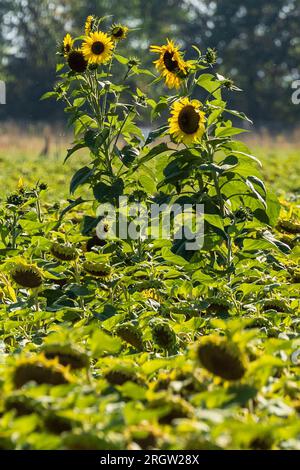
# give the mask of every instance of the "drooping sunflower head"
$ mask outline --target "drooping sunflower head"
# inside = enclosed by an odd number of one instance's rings
[[[131,367],[119,364],[119,365],[113,367],[109,369],[104,373],[104,377],[110,385],[114,386],[123,385],[127,382],[132,382],[141,385],[144,383],[140,375],[135,372]]]
[[[111,38],[114,42],[118,42],[118,41],[126,39],[129,29],[129,28],[119,23],[117,24],[113,24],[110,29],[109,33]]]
[[[63,51],[65,56],[67,56],[71,51],[73,49],[74,41],[71,35],[68,33],[65,37],[63,41]]]
[[[119,325],[116,330],[116,335],[121,338],[121,339],[135,348],[139,350],[143,350],[143,336],[141,330],[136,326],[131,323],[125,323],[120,325]]]
[[[93,276],[98,278],[107,279],[110,277],[111,273],[111,268],[109,265],[102,263],[93,262],[86,261],[83,265],[83,269],[89,274]]]
[[[78,255],[76,248],[70,245],[57,243],[53,243],[50,250],[52,255],[59,260],[64,261],[71,261],[76,259]]]
[[[262,307],[263,311],[274,310],[278,312],[279,313],[288,312],[290,309],[289,303],[284,299],[272,298],[268,298],[270,299],[265,299],[262,304]]]
[[[187,76],[189,70],[189,66],[188,62],[184,61],[182,54],[179,48],[173,41],[167,40],[167,44],[162,46],[151,46],[149,51],[160,54],[159,59],[154,62],[156,68],[165,80],[166,85],[170,88],[179,88],[183,79]]]
[[[70,68],[73,72],[80,73],[80,74],[85,72],[87,68],[88,64],[88,63],[83,53],[82,49],[74,49],[68,54],[67,59],[67,61]]]
[[[12,379],[14,386],[18,389],[27,383],[33,381],[38,384],[61,385],[71,383],[72,379],[67,368],[60,364],[57,359],[51,360],[46,359],[44,355],[41,354],[36,356],[20,358],[16,363],[12,375]]]
[[[72,369],[76,370],[77,369],[87,368],[89,365],[89,358],[87,354],[79,348],[71,344],[64,344],[51,343],[47,344],[44,344],[41,349],[43,354],[45,355],[46,359],[57,359],[59,363],[64,366],[68,366]]]
[[[95,19],[93,15],[89,15],[86,20],[85,25],[85,34],[86,36],[90,35],[93,31],[93,30],[95,23]]]
[[[14,266],[11,272],[11,276],[14,281],[21,287],[32,289],[40,287],[42,285],[43,279],[42,273],[37,266],[31,264],[19,263]]]
[[[151,328],[152,332],[152,337],[155,344],[161,348],[168,351],[172,351],[175,347],[177,343],[177,338],[175,333],[171,327],[166,323],[158,321],[153,324]]]
[[[200,141],[205,131],[205,123],[206,121],[205,114],[202,110],[202,105],[200,101],[196,100],[190,100],[186,97],[180,99],[173,104],[169,121],[170,133],[177,142],[188,144],[196,143]]]
[[[92,64],[105,64],[111,59],[113,51],[114,46],[113,42],[109,36],[106,33],[99,31],[93,32],[89,35],[85,37],[83,45],[82,50],[85,60]]]
[[[213,374],[226,380],[231,381],[240,380],[244,375],[246,371],[246,364],[245,357],[236,344],[230,342],[225,338],[214,336],[209,336],[200,340],[197,350],[197,356],[202,366]]]

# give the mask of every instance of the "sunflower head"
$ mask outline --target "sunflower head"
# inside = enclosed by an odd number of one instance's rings
[[[51,432],[50,433],[59,435],[63,433],[72,431],[73,426],[78,423],[75,422],[75,421],[68,418],[57,412],[51,411],[49,411],[45,414],[44,419],[44,425],[47,431]]]
[[[82,50],[85,60],[90,64],[94,65],[105,64],[111,59],[113,51],[114,46],[113,42],[109,36],[106,33],[99,31],[93,32],[84,38],[84,42],[82,46]]]
[[[47,359],[43,354],[30,357],[25,357],[18,360],[15,365],[12,376],[14,386],[18,389],[27,383],[33,381],[38,384],[61,385],[71,383],[72,379],[67,368],[60,364],[57,359],[51,360]]]
[[[153,324],[151,328],[152,332],[152,336],[154,343],[158,345],[161,348],[168,351],[172,351],[175,348],[177,341],[176,335],[171,327],[166,323],[161,322],[157,322]]]
[[[111,38],[114,42],[118,42],[118,41],[126,39],[129,29],[125,26],[119,23],[117,24],[113,24],[110,29],[109,34]]]
[[[293,234],[300,234],[300,224],[297,223],[290,220],[291,219],[286,219],[280,218],[278,224],[278,229],[284,232],[290,233]]]
[[[142,450],[152,449],[158,446],[158,442],[159,438],[163,436],[163,434],[159,426],[155,425],[145,422],[141,422],[141,423],[137,425],[133,425],[127,430],[129,440],[134,442],[139,445]]]
[[[39,411],[40,405],[38,401],[33,398],[23,394],[23,393],[17,392],[12,393],[5,399],[4,404],[5,410],[9,411],[13,410],[18,417],[33,414]]]
[[[224,338],[216,336],[209,336],[200,340],[197,350],[197,356],[202,366],[210,372],[226,380],[232,381],[239,380],[243,377],[246,371],[245,359],[242,353],[239,349],[236,344],[230,342]]]
[[[263,302],[263,303],[262,307],[264,311],[273,310],[277,311],[279,313],[288,312],[290,309],[289,304],[283,299],[269,298],[271,299],[265,299]]]
[[[187,401],[180,397],[167,394],[166,395],[154,400],[150,404],[150,408],[164,408],[164,413],[159,419],[159,423],[168,425],[172,424],[173,420],[189,418],[193,416],[194,412],[193,408]]]
[[[141,330],[137,327],[131,323],[126,323],[119,325],[116,330],[116,335],[129,344],[135,348],[139,350],[143,350],[143,336]]]
[[[43,279],[42,273],[38,267],[34,265],[30,264],[21,263],[14,266],[11,272],[11,276],[14,281],[21,287],[28,288],[32,288],[32,289],[40,287],[42,285]]]
[[[169,121],[170,133],[177,142],[188,144],[196,143],[200,141],[205,131],[205,120],[206,122],[205,114],[202,110],[202,104],[197,100],[189,100],[189,98],[181,98],[173,104]]]
[[[232,306],[230,302],[226,299],[221,297],[211,297],[205,300],[209,303],[209,305],[206,310],[207,313],[212,314],[218,314],[222,315],[223,314],[228,315],[229,311]]]
[[[63,52],[65,56],[69,56],[68,55],[71,51],[73,49],[74,41],[71,35],[68,33],[65,37],[63,41]]]
[[[52,255],[59,260],[64,261],[71,261],[76,259],[78,255],[77,251],[74,247],[70,245],[57,243],[53,243],[50,250]]]
[[[127,366],[123,365],[118,365],[113,367],[105,372],[104,376],[108,383],[113,386],[120,386],[128,382],[132,382],[141,385],[143,384],[143,381],[139,375],[131,368]]]
[[[183,79],[187,76],[190,68],[188,62],[185,62],[179,48],[173,41],[167,40],[167,44],[162,46],[151,46],[149,51],[159,54],[159,59],[154,62],[156,68],[165,80],[166,85],[170,88],[179,88]]]
[[[83,269],[89,274],[93,276],[98,278],[107,279],[110,277],[111,273],[111,268],[109,265],[102,263],[93,262],[86,261],[83,265]]]
[[[93,15],[89,15],[86,20],[85,25],[85,34],[86,36],[90,35],[93,31],[95,24],[95,17]]]
[[[76,346],[69,344],[64,344],[50,343],[48,344],[44,344],[41,350],[47,359],[57,359],[59,363],[64,366],[68,366],[72,369],[78,369],[87,368],[89,365],[89,359],[87,354]]]
[[[74,49],[72,50],[71,50],[67,57],[67,61],[70,68],[73,72],[79,73],[81,74],[85,72],[87,68],[88,64],[88,63],[81,49]]]

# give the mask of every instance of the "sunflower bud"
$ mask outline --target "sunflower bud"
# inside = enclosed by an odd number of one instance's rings
[[[217,61],[217,57],[218,57],[216,49],[208,48],[206,54],[205,58],[207,63],[211,65],[214,65]]]

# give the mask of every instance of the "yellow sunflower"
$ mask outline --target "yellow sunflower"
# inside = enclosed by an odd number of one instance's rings
[[[121,24],[113,24],[110,29],[110,35],[112,40],[116,42],[126,39],[128,31],[129,31],[128,27],[124,26]]]
[[[91,64],[104,64],[108,62],[112,56],[114,45],[112,41],[109,36],[105,33],[100,31],[92,33],[88,36],[86,36],[82,47],[83,54],[86,60]]]
[[[164,78],[167,86],[170,88],[179,88],[183,78],[186,76],[189,68],[188,62],[184,61],[182,54],[179,49],[179,48],[173,41],[167,40],[167,44],[162,46],[156,46],[154,45],[150,47],[150,51],[155,53],[159,53],[160,55],[159,59],[154,62],[156,68],[161,74]]]
[[[181,142],[187,144],[200,141],[205,131],[205,123],[206,119],[203,111],[201,111],[203,105],[197,100],[190,100],[187,98],[182,98],[174,103],[172,108],[170,120],[169,118],[170,133],[177,142]]]
[[[91,33],[92,32],[95,20],[94,16],[90,15],[89,15],[86,20],[85,25],[85,32],[86,36],[89,36]]]
[[[63,51],[65,55],[68,55],[72,49],[73,47],[74,41],[71,35],[68,32],[65,37],[63,41]]]

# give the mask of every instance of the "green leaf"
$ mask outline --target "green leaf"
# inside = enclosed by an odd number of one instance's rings
[[[86,166],[76,172],[71,181],[70,186],[70,193],[73,194],[80,186],[90,182],[90,178],[91,178],[93,174],[93,170]]]
[[[92,338],[90,340],[90,345],[92,353],[94,357],[100,357],[107,354],[115,354],[119,352],[122,346],[122,341],[117,337],[112,337],[100,330],[96,330],[93,334]]]

